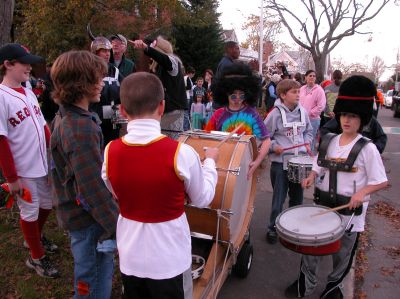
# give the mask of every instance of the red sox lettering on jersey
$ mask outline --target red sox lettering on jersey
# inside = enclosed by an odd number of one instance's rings
[[[46,123],[42,114],[36,97],[31,90],[24,88],[24,94],[0,83],[0,135],[5,136],[8,140],[12,152],[15,160],[15,165],[18,175],[22,177],[36,178],[47,175],[47,171],[46,140],[44,127]]]
[[[28,107],[24,107],[23,109],[19,110],[15,113],[16,117],[10,117],[8,120],[10,124],[14,127],[15,127],[18,125],[27,118],[31,116],[30,109],[29,111]],[[33,110],[36,116],[42,116],[41,111],[39,107],[35,105],[33,105]]]

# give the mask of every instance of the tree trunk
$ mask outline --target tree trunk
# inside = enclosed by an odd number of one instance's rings
[[[7,43],[10,42],[10,36],[13,19],[13,15],[15,2],[14,0],[3,0],[1,1],[0,2],[0,46],[2,46]]]
[[[314,61],[317,78],[317,83],[320,83],[325,80],[324,76],[326,72],[325,73],[326,65],[326,57],[328,57],[324,54],[323,54],[319,56],[315,55],[313,55],[313,59]]]

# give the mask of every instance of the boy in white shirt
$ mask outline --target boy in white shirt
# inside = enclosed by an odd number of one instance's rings
[[[369,139],[363,138],[360,133],[364,125],[368,123],[372,116],[372,111],[375,89],[373,82],[365,77],[361,76],[352,76],[342,83],[334,109],[335,116],[341,124],[342,134],[338,135],[326,135],[320,144],[318,157],[315,158],[312,171],[308,178],[303,181],[303,187],[309,188],[317,177],[321,177],[321,183],[316,183],[315,196],[316,203],[330,207],[334,207],[349,203],[349,208],[338,211],[343,215],[344,221],[350,221],[350,214],[355,214],[348,229],[341,239],[341,247],[339,251],[331,255],[333,260],[333,271],[329,274],[327,286],[320,297],[325,299],[342,298],[341,284],[350,269],[357,245],[359,233],[363,231],[368,203],[371,194],[387,186],[387,179],[380,155],[376,147]],[[316,274],[321,256],[302,255],[299,278],[285,290],[285,295],[289,298],[299,298],[310,295],[314,290],[317,284]]]
[[[185,193],[190,198],[191,204],[200,207],[207,207],[214,197],[217,180],[215,165],[219,150],[215,148],[207,148],[205,152],[206,158],[202,164],[198,155],[193,148],[161,134],[160,121],[165,108],[164,89],[160,80],[154,74],[138,72],[126,77],[121,85],[121,113],[128,119],[127,134],[123,137],[109,143],[106,148],[102,174],[104,182],[117,199],[120,210],[117,226],[117,244],[125,298],[161,299],[172,298],[192,298],[191,258],[191,240],[189,227],[184,210]]]

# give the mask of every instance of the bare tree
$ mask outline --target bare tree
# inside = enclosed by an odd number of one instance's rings
[[[333,69],[336,70],[336,69],[341,71],[345,77],[349,76],[352,72],[365,72],[369,69],[368,68],[366,65],[359,63],[347,63],[342,60],[343,59],[333,60],[332,65]]]
[[[286,28],[292,38],[296,43],[310,52],[314,61],[318,80],[322,82],[326,63],[327,55],[336,47],[343,38],[356,34],[370,34],[370,32],[360,32],[356,30],[366,22],[374,18],[391,0],[339,0],[335,1],[329,0],[306,0],[296,1],[274,0],[267,0],[267,9],[271,10],[277,13],[282,23]],[[305,16],[301,17],[300,11],[305,10]]]
[[[371,71],[375,76],[377,82],[385,70],[385,64],[381,57],[375,56],[372,60]]]
[[[0,1],[0,46],[4,45],[6,43],[10,42],[10,36],[13,18],[13,14],[14,10],[15,2],[14,0],[2,0],[4,1]]]
[[[252,14],[247,18],[247,21],[243,24],[242,29],[246,31],[246,39],[243,45],[247,45],[250,48],[255,51],[259,51],[260,31],[259,27],[260,21],[260,16]],[[276,18],[267,13],[264,18],[264,22],[263,26],[264,30],[263,35],[263,42],[270,41],[274,44],[275,39],[277,35],[281,30],[281,26],[280,22],[278,22]]]

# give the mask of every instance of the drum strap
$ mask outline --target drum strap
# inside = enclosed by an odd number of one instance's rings
[[[281,115],[283,127],[286,128],[292,128],[293,134],[293,142],[295,145],[299,143],[298,128],[299,127],[305,127],[306,125],[304,108],[300,106],[299,107],[300,118],[300,122],[288,122],[286,117],[286,113],[285,109],[279,106],[275,106],[279,111]],[[299,154],[298,153],[298,149],[296,147],[295,149],[295,155]]]
[[[300,122],[287,122],[286,113],[286,112],[283,107],[277,106],[276,107],[280,112],[282,118],[282,122],[284,127],[289,127],[294,128],[295,125],[297,127],[295,128],[302,126],[306,126],[305,118],[305,114],[303,109],[300,105],[299,109],[300,117]],[[297,130],[296,133],[297,135]]]
[[[332,133],[328,133],[321,143],[319,150],[319,154],[318,158],[317,163],[320,167],[329,168],[329,199],[337,206],[341,204],[338,204],[337,183],[337,171],[348,172],[352,172],[354,163],[358,155],[362,149],[370,140],[366,138],[362,137],[355,143],[350,152],[347,158],[344,162],[327,159],[326,156],[328,147],[332,139],[337,135]]]

